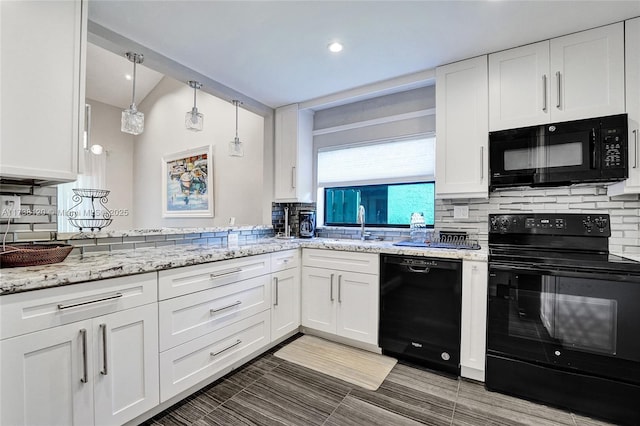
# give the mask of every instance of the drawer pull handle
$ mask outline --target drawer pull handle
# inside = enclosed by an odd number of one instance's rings
[[[237,273],[242,271],[242,268],[238,267],[233,269],[218,273],[211,273],[210,275],[210,279],[214,279],[225,276]]]
[[[87,354],[87,333],[86,329],[81,329],[80,332],[82,343],[82,347],[83,369],[83,375],[80,379],[81,383],[88,383],[88,377]]]
[[[119,298],[123,296],[123,294],[121,293],[117,293],[114,295],[99,299],[83,302],[68,305],[58,304],[57,307],[59,310],[63,310],[73,308],[90,304],[93,304],[111,300]]]
[[[212,356],[216,356],[238,345],[242,343],[241,340],[238,339],[236,342],[225,348],[216,352],[211,352],[210,355]]]
[[[212,309],[210,310],[210,314],[213,314],[226,309],[236,306],[240,305],[243,302],[239,301],[236,301],[236,302],[226,306],[216,309]]]
[[[100,326],[99,327],[102,333],[103,356],[103,368],[100,372],[101,375],[105,375],[105,377],[108,373],[107,360],[107,331],[106,324],[100,324]]]

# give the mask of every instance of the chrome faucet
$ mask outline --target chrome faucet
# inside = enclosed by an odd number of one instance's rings
[[[366,240],[366,237],[369,236],[365,231],[365,209],[364,205],[360,204],[358,210],[357,219],[357,223],[361,224],[361,231],[360,238],[362,241]]]

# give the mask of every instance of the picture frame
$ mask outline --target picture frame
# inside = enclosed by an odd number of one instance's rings
[[[162,212],[164,218],[207,217],[214,217],[213,194],[213,163],[212,146],[208,145],[162,156]]]

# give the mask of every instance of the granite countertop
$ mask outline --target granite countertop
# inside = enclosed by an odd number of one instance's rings
[[[207,245],[181,245],[152,248],[140,248],[133,250],[117,250],[109,252],[98,252],[81,255],[71,255],[61,263],[38,266],[0,269],[0,296],[14,293],[136,274],[267,253],[299,248],[298,247],[360,252],[394,254],[487,261],[487,250],[430,249],[393,246],[393,242],[327,239],[320,238],[284,240],[269,238],[254,244],[243,245],[232,249]]]

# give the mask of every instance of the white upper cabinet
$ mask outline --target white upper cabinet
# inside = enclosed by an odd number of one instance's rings
[[[540,124],[548,122],[550,113],[549,104],[550,83],[549,78],[549,42],[546,41],[504,51],[489,55],[489,78],[490,130],[508,129]]]
[[[490,127],[492,131],[562,121],[625,113],[624,84],[624,36],[623,23],[617,23],[489,55]]]
[[[1,148],[0,175],[6,178],[33,179],[39,182],[62,182],[75,180],[79,169],[79,143],[84,124],[84,68],[86,41],[87,4],[79,0],[69,1],[0,1],[0,60],[2,64],[1,82],[2,92],[1,100],[0,131]]]
[[[436,68],[436,198],[488,198],[488,162],[487,158],[488,128],[488,86],[487,55],[474,58]]]
[[[297,103],[276,109],[275,114],[275,185],[274,192],[276,201],[289,201],[308,202],[312,201],[312,148],[313,112],[308,110],[299,110]]]
[[[636,18],[626,21],[625,28],[626,104],[626,110],[628,114],[628,138],[629,178],[625,181],[612,185],[608,187],[608,195],[631,194],[635,194],[640,193],[640,139],[640,87],[640,18]]]

